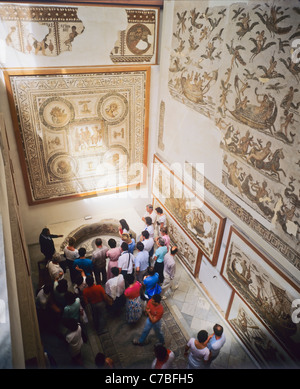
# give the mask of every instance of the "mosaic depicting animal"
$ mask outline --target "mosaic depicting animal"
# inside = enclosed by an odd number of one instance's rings
[[[169,71],[169,91],[173,98],[213,120],[221,134],[220,146],[223,151],[222,183],[233,195],[238,197],[269,222],[272,229],[294,249],[300,244],[299,216],[299,204],[291,194],[296,195],[300,190],[299,170],[300,160],[299,108],[300,104],[300,56],[295,40],[300,37],[300,27],[299,20],[300,8],[298,2],[276,5],[271,3],[241,4],[233,4],[226,6],[207,7],[195,2],[189,2],[189,8],[181,1],[174,11],[173,32]]]

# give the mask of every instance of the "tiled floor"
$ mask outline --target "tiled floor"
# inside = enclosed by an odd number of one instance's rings
[[[165,320],[163,327],[168,334],[167,340],[176,348],[177,368],[185,367],[185,362],[183,356],[184,345],[191,336],[195,337],[199,330],[204,329],[211,333],[214,323],[223,324],[227,340],[219,356],[211,365],[211,369],[256,369],[257,367],[221,316],[214,307],[195,281],[181,264],[177,262],[176,279],[178,283],[178,287],[173,294],[163,301],[172,320]],[[115,318],[109,322],[110,329],[116,328],[110,332],[110,336],[97,336],[92,327],[88,325],[88,342],[84,344],[82,351],[83,359],[85,368],[95,368],[94,357],[99,352],[114,353],[113,357],[116,362],[116,367],[125,368],[143,368],[150,367],[153,356],[154,334],[152,334],[152,346],[140,348],[131,344],[132,339],[141,333],[144,323],[144,316],[135,326],[130,326],[124,321],[124,317]],[[52,354],[60,368],[68,367],[69,356],[66,344],[63,339],[48,334],[42,337],[45,349]],[[38,286],[38,276],[37,261],[40,257],[39,245],[30,245],[29,250],[32,267],[32,277],[34,288]],[[111,334],[122,337],[123,344],[126,348],[126,358],[123,354],[124,350],[118,349],[119,342],[111,337]],[[178,325],[176,336],[183,338],[174,343],[173,335],[169,333],[169,325],[175,328],[174,323]],[[111,347],[115,341],[115,348]]]
[[[211,368],[226,369],[256,369],[257,367],[242,346],[234,336],[231,330],[203,292],[201,291],[199,286],[181,264],[177,261],[177,266],[176,279],[178,283],[178,287],[172,296],[167,299],[167,303],[176,318],[180,323],[182,329],[184,329],[186,338],[195,337],[199,330],[203,329],[207,330],[209,334],[213,332],[211,328],[217,323],[223,326],[226,337],[226,342],[222,349],[218,358],[211,364]]]

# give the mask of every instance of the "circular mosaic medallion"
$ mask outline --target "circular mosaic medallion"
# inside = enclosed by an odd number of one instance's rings
[[[125,97],[118,93],[106,94],[100,101],[98,108],[100,114],[108,123],[113,124],[118,124],[124,119],[128,112],[128,102]]]
[[[141,55],[146,53],[149,49],[151,47],[151,43],[148,40],[148,36],[151,35],[151,32],[147,26],[139,23],[140,24],[136,24],[129,28],[129,29],[126,36],[126,41],[128,49],[133,53],[137,55]]]
[[[53,157],[49,163],[49,168],[52,174],[56,177],[62,179],[67,179],[72,177],[76,174],[77,168],[76,160],[68,155],[62,154],[64,155],[58,155]]]
[[[53,97],[48,99],[44,102],[40,108],[40,116],[43,124],[52,129],[62,128],[68,124],[74,117],[74,111],[71,103],[64,99],[59,97]]]

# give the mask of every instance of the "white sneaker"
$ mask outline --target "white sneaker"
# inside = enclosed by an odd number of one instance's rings
[[[168,298],[166,296],[162,296],[162,300],[164,300]]]

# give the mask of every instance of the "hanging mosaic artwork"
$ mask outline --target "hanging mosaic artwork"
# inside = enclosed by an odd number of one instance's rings
[[[298,130],[300,118],[299,108],[300,104],[300,61],[299,44],[300,30],[299,19],[300,11],[299,2],[289,2],[276,5],[271,2],[236,3],[229,6],[207,7],[196,2],[179,2],[174,7],[172,50],[169,69],[169,91],[173,98],[211,119],[220,131],[221,135],[220,147],[223,154],[222,183],[225,194],[239,200],[261,218],[269,229],[294,250],[299,252],[300,227],[299,216],[300,206],[299,153],[300,134]]]
[[[157,64],[157,41],[159,25],[159,7],[134,8],[119,6],[110,7],[106,5],[69,7],[22,4],[0,4],[0,36],[6,45],[26,55],[55,57],[64,52],[73,51],[73,44],[77,41],[76,49],[87,50],[86,42],[89,41],[94,52],[101,52],[104,58],[109,57],[112,63],[119,64],[141,63],[148,64]],[[126,29],[121,31],[115,31],[116,38],[115,43],[106,53],[101,42],[110,40],[113,33],[111,28],[107,28],[106,23],[99,22],[95,28],[94,35],[101,36],[101,40],[94,42],[90,26],[94,22],[95,14],[104,19],[109,15],[115,21],[117,25],[126,19]],[[84,31],[87,38],[78,42],[78,38]],[[78,14],[84,15],[83,21],[79,18]],[[89,26],[89,31],[85,32],[86,26]]]
[[[178,251],[177,255],[186,268],[195,276],[199,270],[201,259],[201,255],[198,248],[195,244],[174,219],[171,214],[167,211],[159,201],[159,200],[154,197],[153,202],[153,209],[156,209],[158,207],[162,208],[165,215],[166,215],[167,221],[168,234],[171,240],[171,244],[177,247]]]
[[[278,343],[271,334],[243,301],[235,294],[227,316],[228,322],[254,357],[259,363],[259,365],[265,369],[287,369],[296,368],[297,366],[289,355]]]
[[[156,47],[157,43],[158,19],[158,10],[152,10],[126,9],[128,21],[128,25],[127,29],[119,32],[119,36],[114,48],[110,54],[111,60],[115,63],[124,62],[122,63],[135,62],[156,63],[155,55],[157,52]]]
[[[152,193],[160,202],[181,227],[192,239],[209,261],[215,266],[217,262],[225,224],[225,218],[212,208],[208,203],[204,201],[198,196],[188,187],[183,182],[180,177],[176,176],[169,166],[163,162],[155,154],[154,157],[152,183]]]
[[[222,275],[227,282],[260,318],[269,330],[288,351],[295,359],[300,360],[300,348],[299,350],[300,337],[299,332],[300,326],[297,320],[293,320],[292,309],[292,304],[299,296],[300,288],[291,283],[285,275],[279,270],[252,244],[238,231],[235,228],[231,227],[228,240],[221,271]]]
[[[78,18],[77,14],[78,8],[68,7],[52,7],[34,6],[15,4],[0,4],[0,26],[2,23],[2,30],[5,37],[5,44],[25,54],[49,56],[56,56],[65,51],[72,51],[72,44],[78,35],[82,34],[84,30],[83,22]],[[43,27],[48,31],[44,34],[41,33]]]
[[[82,69],[61,72],[60,70],[42,71],[14,71],[5,73],[6,82],[24,176],[29,203],[31,204],[69,197],[95,194],[105,191],[113,191],[141,184],[145,181],[144,170],[147,160],[148,116],[150,69],[146,66],[137,68],[126,67],[122,72],[120,66],[116,69],[94,69],[90,72],[86,72]]]

